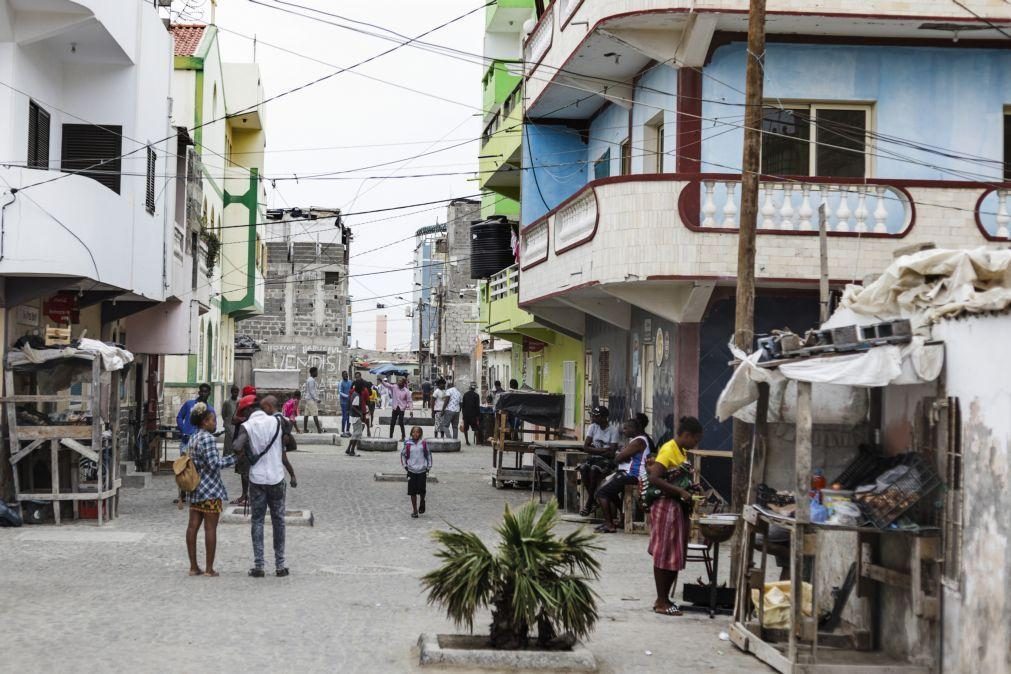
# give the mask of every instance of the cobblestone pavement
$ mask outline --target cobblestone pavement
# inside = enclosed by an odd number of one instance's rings
[[[288,493],[289,508],[312,508],[316,527],[288,527],[287,553],[291,577],[247,578],[251,557],[248,524],[219,525],[218,578],[189,577],[183,536],[187,514],[171,505],[175,485],[169,475],[157,476],[149,489],[123,491],[120,519],[100,529],[91,524],[0,529],[0,603],[6,616],[0,671],[42,672],[74,664],[92,670],[151,672],[205,671],[390,672],[418,671],[415,644],[420,632],[454,632],[439,609],[427,605],[417,579],[435,564],[429,533],[449,522],[490,539],[505,504],[519,505],[529,497],[525,492],[491,488],[488,448],[467,448],[461,453],[434,457],[438,484],[430,485],[429,514],[411,520],[405,484],[374,482],[374,472],[399,470],[395,454],[374,454],[355,459],[345,457],[339,447],[318,446],[291,455],[301,483]],[[698,613],[674,619],[651,614],[653,584],[645,536],[616,534],[602,538],[601,621],[588,643],[606,672],[701,671],[740,672],[770,671],[717,636],[727,627],[726,618],[711,620]],[[238,477],[229,472],[226,482],[233,497],[238,493]],[[690,564],[683,577],[695,578],[703,573],[701,565]],[[273,568],[267,525],[268,573]],[[475,625],[479,631],[487,621],[483,616]]]

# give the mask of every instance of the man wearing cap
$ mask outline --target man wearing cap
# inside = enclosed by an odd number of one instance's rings
[[[462,427],[466,444],[470,446],[468,432],[472,428],[475,433],[475,444],[482,444],[484,443],[481,433],[480,426],[480,396],[477,391],[477,384],[472,382],[467,392],[463,394],[461,408],[462,422]]]
[[[582,483],[589,497],[580,512],[580,516],[587,517],[592,513],[594,506],[593,495],[604,478],[615,469],[613,459],[620,443],[620,435],[617,427],[609,424],[609,410],[603,406],[595,406],[591,411],[591,424],[588,429],[584,441],[584,451],[591,456],[578,467]]]
[[[234,450],[234,439],[238,436],[242,425],[258,407],[256,389],[251,386],[247,386],[242,389],[242,396],[237,403],[236,411],[231,420],[233,427],[233,452]],[[249,474],[250,466],[244,452],[235,452],[237,456],[234,470],[240,477],[242,489],[241,496],[230,503],[244,507],[248,505],[249,485]]]

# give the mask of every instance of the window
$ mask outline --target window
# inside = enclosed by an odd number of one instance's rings
[[[660,111],[651,120],[647,122],[644,128],[644,173],[662,173],[664,168],[665,136],[664,112]]]
[[[620,175],[631,175],[631,144],[629,139],[627,139],[620,144]]]
[[[64,124],[62,128],[62,141],[61,170],[69,172],[75,172],[91,178],[104,185],[118,194],[121,187],[121,150],[122,126],[101,126],[89,124]]]
[[[783,176],[866,177],[869,171],[869,154],[867,150],[868,121],[870,110],[869,106],[812,104],[785,108],[766,107],[763,114],[762,159],[762,174]]]
[[[1004,157],[1004,181],[1011,181],[1011,111],[1005,111],[1003,122],[1003,129],[1004,135],[1003,139]]]
[[[596,162],[595,160],[593,167],[594,179],[598,179],[605,178],[610,176],[610,167],[611,153],[609,148]]]
[[[332,271],[324,272],[324,285],[338,285],[340,281],[340,272]]]
[[[155,211],[155,180],[156,154],[152,147],[148,145],[147,150],[147,167],[146,178],[145,207],[147,212],[153,215]]]
[[[598,372],[597,376],[598,384],[598,393],[600,404],[606,406],[609,398],[609,349],[601,349],[598,358]]]
[[[33,101],[29,101],[28,150],[27,164],[28,168],[48,169],[49,162],[50,114]]]

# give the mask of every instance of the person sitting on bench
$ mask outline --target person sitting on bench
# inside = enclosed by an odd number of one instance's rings
[[[577,469],[583,486],[588,496],[587,500],[579,514],[583,517],[589,517],[596,505],[592,498],[603,479],[615,469],[614,457],[619,445],[619,433],[617,427],[610,425],[609,410],[603,406],[597,406],[591,409],[591,424],[587,431],[584,441],[583,451],[590,455]]]

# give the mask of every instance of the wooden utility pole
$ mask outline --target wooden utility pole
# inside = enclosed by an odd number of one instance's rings
[[[819,290],[820,312],[820,323],[825,323],[828,319],[830,306],[828,261],[827,254],[827,210],[824,200],[818,208],[819,220],[820,271]]]
[[[739,235],[734,342],[737,347],[746,353],[752,350],[754,335],[754,314],[756,237],[763,114],[763,92],[766,4],[766,0],[750,0],[746,63],[745,116],[742,167],[742,181]],[[751,434],[745,423],[735,419],[733,423],[733,461],[732,508],[734,512],[742,512],[748,489]],[[740,559],[740,541],[737,537],[734,546],[732,578]]]

